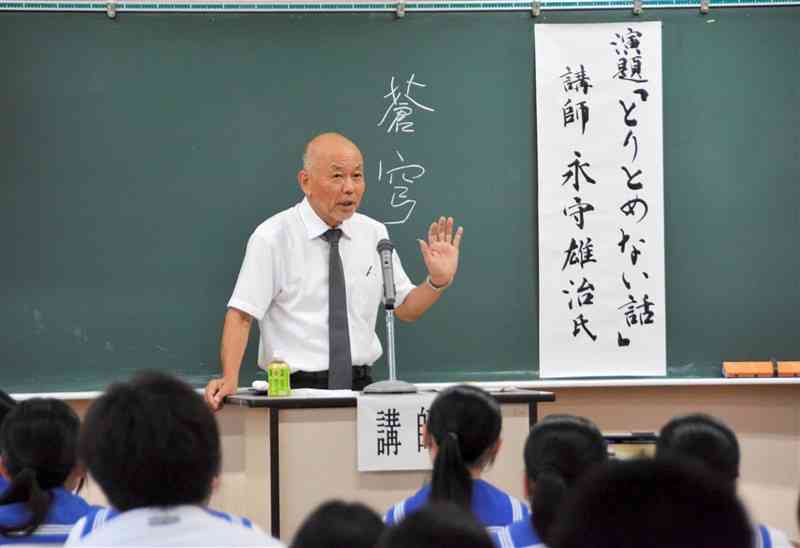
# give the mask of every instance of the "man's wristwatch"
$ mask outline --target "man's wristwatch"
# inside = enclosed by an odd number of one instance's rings
[[[440,292],[442,291],[451,285],[453,280],[451,279],[447,284],[440,286],[435,285],[432,281],[430,277],[430,275],[429,274],[426,278],[426,282],[431,289],[436,292]]]

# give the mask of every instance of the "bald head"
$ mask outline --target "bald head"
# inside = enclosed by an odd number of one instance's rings
[[[320,156],[327,155],[330,150],[348,150],[361,156],[361,153],[357,146],[349,139],[341,134],[334,132],[328,132],[317,135],[313,138],[305,145],[302,159],[303,161],[303,169],[307,171],[311,170],[313,165],[319,165]]]
[[[339,133],[325,133],[315,137],[306,145],[303,156],[304,167],[298,174],[298,181],[311,207],[323,221],[331,227],[335,227],[351,217],[359,206],[365,188],[362,153],[354,143]]]

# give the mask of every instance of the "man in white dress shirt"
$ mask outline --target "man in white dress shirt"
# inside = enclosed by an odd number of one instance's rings
[[[298,182],[306,198],[302,202],[267,219],[251,235],[236,285],[228,304],[221,342],[222,377],[211,380],[205,390],[206,401],[215,410],[220,408],[225,396],[236,393],[241,365],[253,318],[257,320],[260,330],[258,365],[264,367],[274,358],[284,359],[292,369],[292,387],[347,388],[359,390],[371,382],[371,365],[381,356],[381,345],[374,330],[383,290],[380,260],[375,246],[389,234],[383,224],[357,212],[365,189],[363,157],[357,146],[341,134],[325,133],[314,138],[305,147],[302,170],[298,174]],[[405,274],[396,252],[393,257],[396,292],[395,314],[401,320],[414,321],[424,314],[440,297],[443,290],[451,284],[458,268],[459,250],[463,229],[454,230],[452,218],[442,217],[430,225],[427,241],[419,240],[420,250],[428,271],[425,281],[415,286]],[[329,377],[330,363],[348,361],[347,386],[333,386],[333,374]],[[334,310],[335,282],[342,286],[339,302],[347,301],[339,321]],[[334,268],[343,273],[343,280],[334,281]]]

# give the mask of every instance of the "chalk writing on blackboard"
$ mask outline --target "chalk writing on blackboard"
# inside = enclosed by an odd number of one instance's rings
[[[429,112],[435,112],[434,108],[427,106],[414,97],[419,88],[427,88],[426,84],[416,81],[416,74],[412,73],[404,83],[398,83],[393,75],[391,78],[388,92],[383,98],[389,100],[389,104],[377,125],[381,128],[385,123],[387,133],[415,133],[414,122],[411,118],[416,109]],[[403,89],[401,84],[406,84]]]
[[[402,154],[396,149],[395,153],[399,161],[398,165],[384,170],[384,163],[379,160],[378,175],[379,184],[385,184],[391,187],[392,191],[390,201],[393,217],[385,221],[385,224],[403,224],[409,219],[417,203],[409,194],[416,181],[425,175],[426,170],[423,166],[417,163],[406,162]]]

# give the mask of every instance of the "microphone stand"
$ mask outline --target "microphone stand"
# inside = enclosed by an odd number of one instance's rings
[[[386,326],[387,340],[388,352],[387,356],[389,372],[389,380],[396,380],[395,342],[394,329],[394,313],[393,309],[387,309],[385,318]]]
[[[378,242],[377,250],[381,258],[384,286],[384,307],[386,312],[387,356],[389,371],[389,380],[375,382],[365,387],[363,392],[367,394],[393,394],[414,393],[418,392],[417,386],[407,382],[396,379],[394,316],[395,293],[392,269],[392,256],[393,246],[387,238]]]
[[[417,393],[418,390],[416,386],[405,381],[397,380],[396,375],[395,348],[394,319],[394,313],[393,306],[387,304],[386,309],[386,323],[387,343],[388,349],[387,356],[389,371],[389,380],[375,382],[365,387],[363,391],[366,394],[392,394]]]

